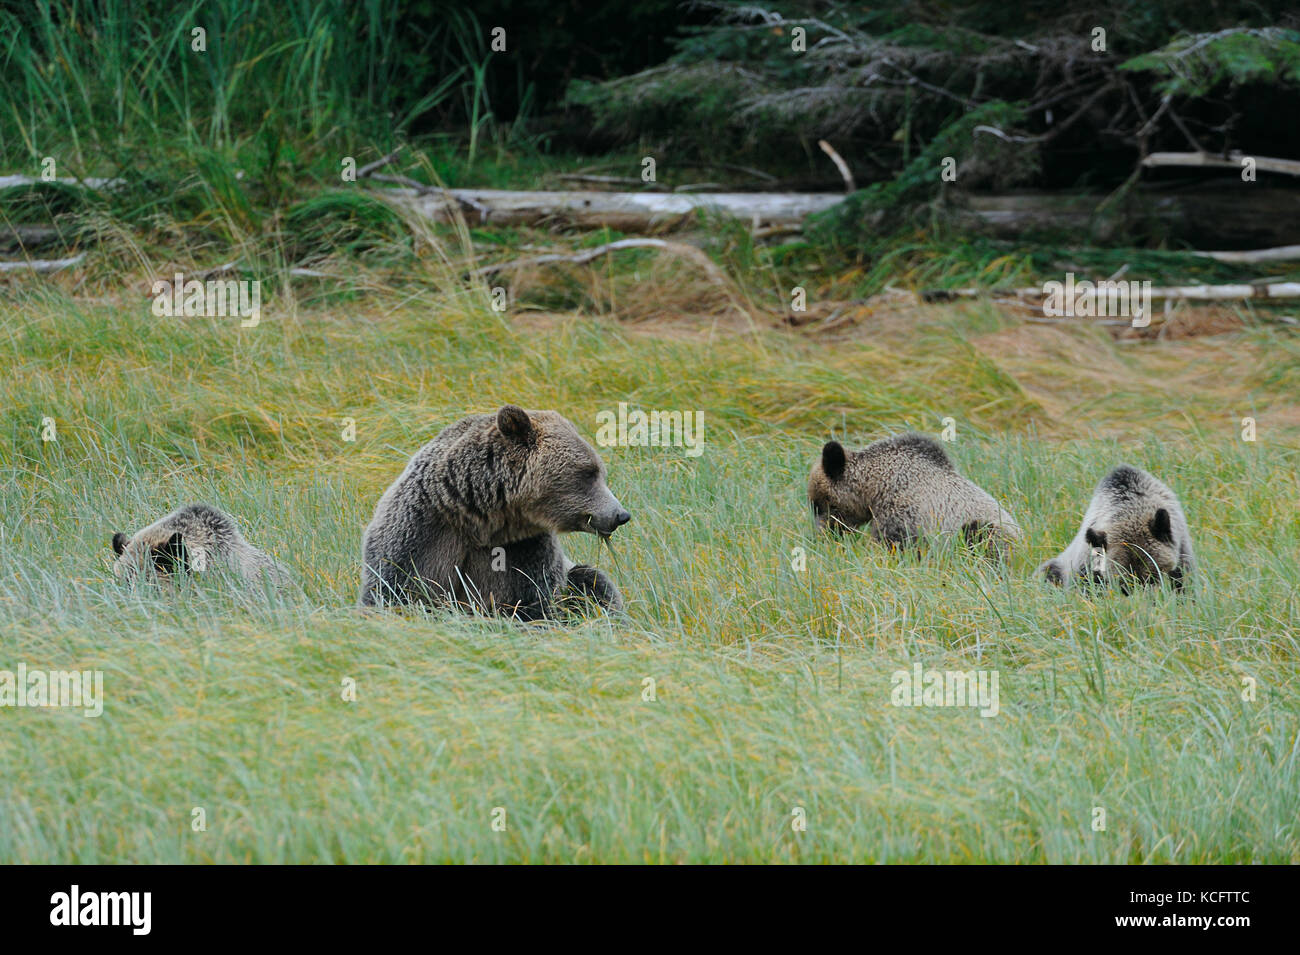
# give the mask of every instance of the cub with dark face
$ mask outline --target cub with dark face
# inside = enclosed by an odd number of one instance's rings
[[[406,468],[382,496],[363,538],[361,606],[380,606],[415,602],[475,608],[528,620],[553,616],[557,608],[586,596],[613,613],[623,610],[623,599],[616,585],[601,570],[569,561],[559,544],[559,533],[584,532],[607,538],[631,516],[608,489],[604,462],[567,419],[553,411],[528,411],[508,404],[494,414],[471,415],[445,429],[412,457]]]
[[[149,569],[160,582],[173,583],[180,574],[202,574],[220,568],[234,573],[247,582],[257,584],[266,581],[279,590],[291,581],[288,572],[269,555],[251,545],[244,539],[232,517],[219,509],[203,504],[192,504],[180,508],[130,536],[120,532],[113,534],[112,546],[117,558],[112,569],[118,579],[133,584]]]
[[[958,473],[940,444],[923,434],[905,434],[876,441],[861,451],[847,451],[836,441],[827,442],[809,477],[808,496],[819,527],[836,532],[853,531],[867,524],[876,540],[899,547],[911,546],[928,536],[962,535],[969,542],[986,544],[999,558],[1005,558],[1009,545],[1021,539],[1021,530],[1013,518],[988,493]]]
[[[1171,489],[1146,471],[1123,464],[1106,475],[1097,486],[1078,533],[1066,550],[1040,567],[1038,572],[1051,582],[1064,587],[1081,583],[1116,584],[1126,593],[1134,586],[1169,584],[1181,590],[1194,570],[1195,560],[1186,519],[1178,499]]]

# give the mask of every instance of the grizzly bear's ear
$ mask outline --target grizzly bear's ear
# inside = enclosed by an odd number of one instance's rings
[[[522,408],[514,405],[504,405],[497,414],[497,425],[500,432],[505,436],[514,440],[523,442],[528,440],[531,436],[533,431],[532,423],[527,414]]]
[[[833,440],[824,444],[821,461],[823,470],[829,480],[836,481],[843,475],[846,463],[846,457],[844,449],[838,442]]]
[[[116,555],[121,555],[124,551],[126,545],[128,541],[128,536],[121,532],[117,532],[113,535],[112,542],[112,547]]]
[[[1173,544],[1173,538],[1169,512],[1163,508],[1159,508],[1150,523],[1150,530],[1155,540],[1168,544]]]

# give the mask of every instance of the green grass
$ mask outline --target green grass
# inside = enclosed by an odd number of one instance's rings
[[[1051,417],[974,341],[1006,323],[983,305],[927,310],[907,337],[867,335],[833,347],[783,333],[660,335],[620,330],[616,320],[557,316],[541,327],[490,312],[484,295],[435,284],[404,295],[312,306],[273,301],[254,330],[230,320],[155,320],[139,298],[75,299],[38,283],[0,298],[0,668],[102,668],[106,711],[94,720],[63,710],[0,709],[0,862],[619,861],[1300,862],[1297,690],[1300,539],[1294,337],[1262,326],[1196,346],[1251,356],[1254,373],[1175,400],[1162,367],[1185,343],[1119,348],[1091,331],[1040,327],[1041,335],[1084,342],[1099,364],[1125,368],[1131,385],[1111,402],[1089,394],[1076,413]],[[366,618],[354,614],[361,530],[382,491],[418,446],[455,418],[509,401],[561,410],[593,437],[596,411],[617,405],[704,411],[707,450],[695,460],[676,449],[604,448],[613,490],[635,515],[604,553],[592,538],[568,538],[570,554],[608,569],[628,597],[629,615],[534,627],[442,614]],[[904,426],[937,432],[945,415],[959,422],[953,456],[1019,518],[1029,537],[1002,574],[948,550],[897,560],[869,541],[836,542],[812,534],[802,495],[809,464],[831,429],[857,443]],[[1032,580],[1033,567],[1067,542],[1101,471],[1122,459],[1149,467],[1181,492],[1204,571],[1189,598],[1063,594]],[[120,589],[109,572],[109,539],[192,499],[236,513],[248,537],[294,569],[302,590],[268,602],[208,582],[175,595]],[[935,669],[996,669],[1002,712],[890,706],[890,674],[918,662]],[[1260,441],[1239,441],[1242,406],[1259,416]],[[1069,389],[1082,371],[1064,359],[1044,368]],[[39,440],[44,416],[56,419],[58,441]],[[1259,683],[1255,702],[1241,700],[1243,674]],[[357,420],[356,443],[340,440],[343,417]],[[793,807],[807,810],[807,832],[791,831]],[[344,678],[357,680],[357,702],[340,699]],[[508,829],[492,830],[493,807],[506,808]],[[191,830],[193,808],[206,810],[207,831]],[[1106,831],[1092,831],[1093,807],[1106,809]],[[792,570],[794,548],[806,550],[807,571]],[[644,679],[656,680],[657,700],[642,701]]]

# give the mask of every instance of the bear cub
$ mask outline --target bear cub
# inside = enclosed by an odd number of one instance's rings
[[[234,573],[248,583],[257,585],[267,581],[278,591],[290,582],[290,574],[269,555],[251,545],[244,539],[232,517],[219,509],[205,504],[191,504],[182,507],[132,535],[119,532],[112,536],[112,547],[117,557],[113,566],[115,577],[132,585],[150,568],[160,582],[174,583],[178,575],[188,573],[201,574],[218,569]]]
[[[1021,530],[1013,518],[985,491],[957,472],[941,444],[925,435],[910,433],[878,440],[860,451],[848,451],[837,441],[828,442],[813,467],[808,484],[808,498],[819,528],[836,532],[854,531],[866,524],[877,540],[896,547],[916,546],[924,537],[962,535],[969,543],[986,545],[999,559],[1006,558],[1009,545],[1021,539]]]
[[[1133,585],[1158,585],[1165,581],[1181,591],[1194,568],[1195,560],[1186,519],[1177,496],[1169,487],[1146,471],[1123,464],[1106,475],[1097,486],[1076,537],[1061,554],[1040,566],[1039,573],[1052,583],[1065,587],[1080,584],[1115,584],[1126,594]]]
[[[527,620],[548,618],[574,598],[588,597],[612,613],[623,611],[622,594],[610,578],[595,567],[574,564],[561,550],[558,534],[584,531],[606,539],[631,517],[607,487],[605,464],[568,419],[553,411],[529,411],[507,404],[494,414],[473,414],[447,427],[413,456],[402,473],[384,493],[363,536],[362,607],[415,603],[466,607]]]

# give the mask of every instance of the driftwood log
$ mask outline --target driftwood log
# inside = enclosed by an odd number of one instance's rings
[[[827,209],[844,199],[840,194],[794,193],[689,193],[525,192],[479,189],[450,189],[424,193],[414,189],[385,189],[381,194],[393,203],[436,221],[448,221],[467,206],[481,209],[480,222],[508,225],[535,224],[556,221],[582,228],[606,227],[631,232],[663,231],[686,224],[699,212],[711,211],[763,226],[799,224],[809,215]]]
[[[10,226],[0,226],[0,249],[9,249],[16,248],[31,249],[55,244],[64,238],[60,230],[52,226],[19,224]]]
[[[1073,233],[1084,239],[1130,244],[1137,239],[1160,237],[1214,249],[1276,247],[1300,243],[1300,191],[1243,183],[1175,192],[1135,191],[1120,201],[1104,205],[1105,196],[1032,193],[997,195],[961,195],[946,211],[953,223],[1002,238],[1014,238],[1043,231]],[[711,211],[754,224],[756,228],[794,226],[840,202],[844,196],[831,193],[720,193],[698,194],[643,192],[550,191],[530,192],[478,189],[383,189],[379,193],[394,204],[436,221],[447,221],[459,213],[480,224],[531,225],[558,223],[581,228],[607,227],[630,233],[659,232],[690,225],[699,211]]]
[[[1224,156],[1198,152],[1163,152],[1151,153],[1142,160],[1142,165],[1149,168],[1174,166],[1179,167],[1207,167],[1239,170],[1243,168],[1243,159],[1248,158],[1252,159],[1256,170],[1278,173],[1300,177],[1300,161],[1282,158],[1248,155],[1233,151]]]
[[[1241,182],[1170,192],[1137,189],[1121,200],[1102,207],[1104,196],[1039,193],[963,196],[949,214],[958,225],[985,229],[997,238],[1014,238],[1042,231],[1066,232],[1108,243],[1132,245],[1138,238],[1161,237],[1209,249],[1277,247],[1300,243],[1300,191]]]
[[[1300,299],[1300,282],[1261,282],[1250,284],[1198,285],[1190,286],[1151,286],[1150,293],[1152,300],[1216,301],[1254,299]],[[928,290],[920,294],[923,301],[936,302],[967,298],[1001,298],[1036,303],[1048,296],[1043,288],[960,288]]]
[[[54,272],[80,264],[86,258],[84,252],[70,258],[53,260],[0,261],[0,273],[11,272],[30,272],[47,273]]]
[[[94,177],[79,179],[68,177],[60,177],[53,180],[48,180],[21,175],[0,176],[0,189],[56,184],[82,187],[96,190],[117,188],[125,184],[125,180],[118,178],[113,179]]]
[[[1300,243],[1300,190],[1233,181],[1179,190],[1140,187],[1113,202],[1099,194],[1023,193],[988,195],[955,193],[944,211],[952,223],[1003,238],[1017,238],[1047,231],[1074,233],[1081,239],[1129,244],[1155,238],[1184,242],[1194,247],[1226,250],[1292,246]],[[687,193],[447,189],[377,172],[396,157],[396,151],[358,170],[358,178],[402,187],[381,186],[376,193],[396,205],[435,220],[447,221],[459,214],[481,223],[513,225],[557,222],[582,228],[607,227],[633,233],[660,232],[691,224],[699,212],[708,210],[778,232],[801,225],[808,216],[828,209],[844,199],[840,194],[824,192],[749,192]],[[1235,168],[1241,160],[1234,153],[1227,158],[1198,153],[1154,153],[1147,157],[1147,165],[1184,165]],[[1255,156],[1258,169],[1291,173],[1300,171],[1300,161]],[[60,183],[98,189],[118,187],[123,180],[88,178],[82,180],[60,179]],[[0,176],[0,189],[41,184],[41,180],[26,176]],[[1270,261],[1276,259],[1226,259],[1222,261]]]
[[[1225,263],[1252,264],[1264,262],[1293,261],[1300,260],[1300,244],[1280,247],[1254,250],[1230,251],[1195,251],[1190,254],[1206,257]]]

